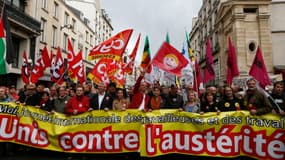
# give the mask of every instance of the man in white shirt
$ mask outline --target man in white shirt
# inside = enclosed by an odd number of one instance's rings
[[[93,108],[89,110],[102,110],[104,109],[106,111],[112,108],[113,99],[111,95],[110,95],[106,92],[106,88],[107,88],[105,83],[99,83],[97,89],[98,87],[98,93],[93,96],[90,100],[90,107]]]

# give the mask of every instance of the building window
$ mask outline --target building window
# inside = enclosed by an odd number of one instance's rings
[[[71,42],[74,49],[75,47],[75,39],[73,38],[71,38]]]
[[[75,31],[76,24],[76,20],[72,18],[72,31]]]
[[[86,35],[85,40],[87,44],[88,42],[89,34],[87,30],[86,33]]]
[[[218,83],[220,79],[220,74],[221,76],[220,71],[220,64],[219,60],[215,60],[217,61],[214,61],[214,67],[216,78],[215,77],[215,82]]]
[[[63,48],[66,52],[67,50],[68,36],[66,33],[65,33],[64,32],[63,39]]]
[[[245,8],[243,9],[244,13],[257,13],[257,8]]]
[[[54,2],[53,11],[53,17],[57,18],[58,16],[58,3]]]
[[[56,47],[57,43],[57,29],[54,25],[52,28],[52,47]]]
[[[45,29],[46,31],[46,20],[43,18],[41,18],[41,31],[42,29],[41,37],[40,38],[41,42],[46,42]]]
[[[47,0],[42,0],[42,8],[46,10],[47,10]]]
[[[18,8],[20,11],[24,12],[25,7],[24,2],[23,0],[6,0],[6,3],[9,4],[14,7]]]
[[[16,38],[12,36],[12,41],[14,49],[15,55],[15,56],[13,60],[12,67],[14,68],[18,68],[19,60],[19,53],[20,43],[20,39]]]
[[[93,43],[93,37],[90,33],[90,44],[92,47]]]
[[[65,11],[64,18],[64,24],[67,25],[69,24],[69,14],[66,12]]]
[[[88,48],[86,47],[85,46],[84,59],[87,59],[88,52]]]

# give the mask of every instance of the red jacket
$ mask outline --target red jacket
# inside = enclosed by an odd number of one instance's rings
[[[147,107],[149,102],[150,97],[146,94],[144,94],[139,90],[143,76],[140,76],[137,80],[134,87],[132,98],[131,102],[128,108],[131,109],[138,109],[141,104],[143,99],[143,95],[145,95],[145,101],[144,108],[145,110],[149,108]]]
[[[79,98],[77,96],[73,96],[75,97],[70,98],[67,104],[66,105],[66,113],[69,114],[73,114],[74,110],[77,110],[78,112],[78,114],[83,113],[87,111],[88,111],[90,105],[89,104],[89,98],[85,96],[83,96]]]

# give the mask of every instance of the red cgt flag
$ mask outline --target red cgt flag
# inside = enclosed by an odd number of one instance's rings
[[[259,81],[261,87],[264,88],[265,88],[266,85],[270,85],[270,79],[268,75],[268,74],[264,61],[262,54],[261,49],[258,47],[255,58],[251,67],[250,72],[249,70],[249,75],[250,75],[256,79],[258,81]]]
[[[122,63],[117,63],[116,66],[117,66],[117,70],[115,74],[109,77],[111,81],[116,83],[118,88],[123,88],[125,83],[125,73],[122,66]]]
[[[75,62],[74,60],[75,64],[71,67],[72,69],[73,70],[74,70],[76,74],[76,76],[80,84],[83,84],[85,81],[86,76],[85,75],[85,70],[83,61],[82,56],[82,50],[80,50],[80,51],[76,57],[75,58]]]
[[[23,60],[21,72],[22,79],[25,84],[29,84],[30,70],[28,64],[27,56],[26,55],[26,51],[24,51],[23,54]]]
[[[131,75],[133,70],[135,58],[137,53],[138,48],[140,41],[140,35],[141,37],[140,33],[139,36],[137,40],[134,48],[130,56],[130,60],[129,63],[125,64],[125,66],[123,68],[124,72],[130,75]]]
[[[236,54],[235,49],[232,43],[230,38],[228,38],[228,41],[229,49],[227,63],[228,68],[227,69],[227,82],[230,86],[232,83],[233,78],[239,75],[238,67],[237,62]]]
[[[204,78],[203,82],[206,83],[211,80],[215,78],[214,64],[213,59],[211,47],[211,43],[209,38],[207,41],[206,57],[206,64],[204,72]]]
[[[68,77],[73,81],[74,81],[76,77],[75,73],[72,69],[72,67],[74,63],[75,55],[72,44],[69,38],[68,40],[68,50],[67,55],[68,65],[67,63],[68,68],[67,66],[68,72]]]
[[[50,67],[51,76],[51,80],[56,83],[60,85],[63,83],[64,66],[64,62],[62,56],[60,48],[58,46],[57,52],[55,58],[52,58],[51,69]]]
[[[178,51],[168,43],[166,42],[164,42],[155,56],[152,61],[152,64],[165,71],[173,74],[177,76],[181,76],[181,70],[185,67],[187,66],[188,62],[186,58]]]
[[[123,53],[124,52],[129,40],[131,35],[133,31],[132,29],[128,29],[121,32],[107,40],[96,46],[91,50],[88,56],[88,60],[101,59],[105,59],[105,58],[109,59],[113,59],[117,61],[120,61]]]
[[[109,79],[107,73],[108,63],[109,63],[107,59],[102,59],[98,62],[97,62],[93,69],[89,72],[88,77],[91,80],[96,84],[98,84],[102,82],[106,84],[109,84]]]
[[[36,83],[38,80],[38,79],[44,75],[44,71],[46,68],[51,66],[51,61],[49,57],[47,48],[45,46],[44,49],[43,49],[41,54],[37,60],[33,68],[31,75],[31,81],[32,83]]]

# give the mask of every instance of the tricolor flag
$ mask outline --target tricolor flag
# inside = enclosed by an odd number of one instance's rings
[[[5,4],[3,1],[3,5],[1,13],[0,22],[0,74],[7,74],[7,67],[6,69],[7,63],[9,64],[13,63],[14,57],[16,57],[15,54],[15,52],[12,45],[12,39],[10,31],[10,27],[8,21],[6,11]]]
[[[151,63],[150,49],[149,44],[149,40],[147,35],[145,41],[144,49],[142,57],[141,65],[140,65],[142,69],[146,70],[147,73],[150,73],[152,69],[151,68],[150,61]]]
[[[193,62],[195,61],[195,58],[191,47],[189,37],[186,31],[185,35],[186,33],[186,39],[187,47],[189,55],[189,57],[192,63]]]

